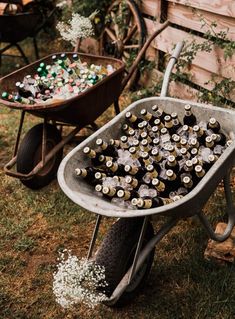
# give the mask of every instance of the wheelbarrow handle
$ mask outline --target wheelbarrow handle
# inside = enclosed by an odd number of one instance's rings
[[[172,70],[179,57],[181,52],[184,45],[184,42],[178,42],[172,54],[167,66],[164,77],[161,91],[160,96],[162,97],[166,97],[167,95],[169,84],[170,77],[172,72]]]
[[[127,76],[123,79],[121,87],[122,87],[122,91],[124,89],[131,77],[134,72],[138,66],[139,63],[143,56],[153,39],[165,29],[170,23],[168,20],[166,21],[158,27],[148,39],[138,54],[136,59],[129,71]]]

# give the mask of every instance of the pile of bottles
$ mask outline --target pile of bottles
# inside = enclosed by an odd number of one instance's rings
[[[185,111],[182,124],[175,112],[168,114],[156,105],[152,106],[152,112],[142,109],[139,117],[128,111],[125,115],[126,122],[121,127],[123,135],[118,139],[111,139],[107,142],[100,138],[96,140],[96,148],[85,147],[83,151],[90,160],[91,166],[84,168],[76,168],[75,172],[77,176],[82,178],[95,187],[96,194],[109,198],[112,202],[125,208],[140,209],[146,209],[161,206],[178,200],[190,192],[198,183],[227,147],[231,144],[232,140],[228,138],[222,130],[219,121],[212,116],[207,122],[198,122],[192,111],[190,104],[184,106]]]
[[[36,72],[33,76],[29,74],[25,76],[21,82],[19,81],[15,83],[15,92],[10,93],[6,92],[1,93],[2,99],[12,102],[16,102],[24,104],[46,103],[50,103],[71,98],[85,91],[110,74],[115,71],[114,70],[113,66],[109,64],[105,66],[103,65],[88,64],[87,62],[82,62],[77,54],[73,54],[70,59],[64,52],[60,55],[53,55],[51,59],[51,64],[46,64],[42,61],[38,66]]]

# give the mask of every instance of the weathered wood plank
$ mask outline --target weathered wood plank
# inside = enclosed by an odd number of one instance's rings
[[[212,23],[216,22],[217,26],[213,29],[216,33],[221,32],[226,32],[227,36],[229,40],[235,41],[235,18],[228,17],[205,11],[198,9],[195,12],[192,7],[187,6],[176,3],[169,3],[167,17],[171,22],[200,32],[204,32],[211,31],[210,27]],[[201,18],[208,23],[204,26],[201,20]]]
[[[232,17],[235,17],[235,1],[233,0],[218,0],[214,1],[210,0],[166,0],[173,3],[177,3],[189,6],[203,10],[221,15]]]
[[[224,78],[219,76],[218,75],[211,72],[203,69],[195,65],[191,65],[189,69],[183,71],[189,75],[189,80],[193,83],[198,85],[210,91],[214,89],[216,83],[220,83]],[[223,96],[222,91],[219,95],[223,97],[227,99],[235,102],[235,88],[231,91],[230,91],[228,95],[224,96]],[[175,70],[172,71],[175,72]]]
[[[141,3],[140,8],[142,13],[146,14],[150,16],[151,16],[157,20],[155,21],[159,21],[161,13],[161,1],[159,0],[143,0]]]
[[[210,239],[209,238],[208,244],[204,253],[204,257],[207,259],[216,259],[217,261],[230,262],[234,263],[235,259],[235,227],[234,227],[231,234],[228,239],[223,242],[217,242]],[[222,235],[224,232],[226,228],[227,224],[223,223],[218,223],[216,227],[216,233]]]
[[[212,52],[198,52],[196,56],[192,62],[192,64],[198,66],[203,69],[217,74],[222,77],[229,78],[235,80],[235,55],[225,61],[223,49],[219,48],[213,44],[211,44]],[[189,41],[195,40],[198,43],[202,43],[206,41],[200,37],[192,35],[184,31],[172,27],[168,27],[157,37],[156,37],[152,44],[155,48],[162,51],[167,53],[171,53],[175,44],[180,41],[186,40]],[[148,31],[151,35],[152,30],[155,29],[158,24],[149,19],[145,19]]]

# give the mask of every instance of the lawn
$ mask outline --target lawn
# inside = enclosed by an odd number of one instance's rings
[[[63,194],[56,180],[40,191],[32,191],[24,187],[19,180],[6,176],[3,171],[3,165],[10,159],[13,149],[19,117],[19,112],[10,110],[5,107],[1,106],[0,111],[0,269],[0,319],[60,319],[84,318],[145,319],[149,318],[160,319],[194,319],[198,318],[217,319],[230,319],[235,317],[235,268],[233,264],[220,264],[212,260],[205,260],[204,253],[208,238],[202,226],[194,219],[181,220],[177,226],[160,242],[156,249],[154,263],[149,279],[143,292],[129,305],[123,308],[115,309],[100,305],[93,309],[88,308],[83,305],[78,305],[72,309],[64,310],[56,302],[52,290],[53,273],[56,269],[58,251],[64,248],[70,249],[72,253],[80,257],[85,257],[87,252],[92,230],[95,220],[95,215],[88,212],[74,204]],[[205,211],[209,214],[214,225],[222,218],[225,208],[225,202],[223,193],[220,186],[205,207]],[[56,51],[60,43],[51,41],[48,37],[39,43],[41,56]],[[0,71],[2,75],[18,67],[19,60],[4,58]],[[113,117],[114,113],[111,106],[99,121],[100,125]],[[102,226],[100,240],[114,220],[106,218]],[[33,125],[38,122],[37,118],[30,116],[24,129],[25,133]],[[125,92],[120,100],[123,109],[129,104],[129,92]],[[156,229],[163,219],[153,221]],[[27,52],[31,52],[27,41],[25,47]],[[75,145],[69,145],[65,152],[69,151]],[[45,41],[49,43],[48,48],[44,46]]]

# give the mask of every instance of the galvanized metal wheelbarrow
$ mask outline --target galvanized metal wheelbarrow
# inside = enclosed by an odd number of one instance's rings
[[[73,202],[86,209],[97,214],[97,218],[90,245],[87,258],[91,258],[100,223],[103,216],[118,218],[117,222],[111,227],[94,257],[97,263],[105,266],[106,272],[106,278],[109,283],[108,296],[106,304],[112,306],[129,301],[139,290],[143,285],[150,270],[153,259],[154,247],[177,223],[180,219],[196,215],[204,226],[209,236],[216,241],[223,241],[229,237],[235,223],[235,209],[233,203],[229,180],[230,173],[235,161],[235,141],[228,147],[193,190],[184,197],[177,201],[161,207],[141,210],[134,210],[121,208],[103,198],[95,195],[94,191],[86,182],[78,180],[74,173],[75,168],[88,166],[89,162],[82,151],[85,146],[95,147],[95,142],[98,137],[106,140],[120,137],[121,126],[125,121],[125,114],[127,110],[138,114],[143,107],[150,111],[152,105],[157,104],[167,112],[177,112],[181,121],[184,113],[184,105],[189,101],[166,97],[170,74],[182,48],[182,42],[176,46],[166,70],[160,97],[153,97],[142,99],[132,104],[121,113],[74,149],[63,159],[58,171],[58,181],[62,190]],[[202,211],[205,204],[218,185],[223,179],[227,208],[228,222],[227,227],[223,235],[216,234],[208,220]],[[235,132],[235,111],[192,102],[193,111],[198,120],[207,120],[212,116],[217,118],[226,132]],[[166,216],[167,221],[155,235],[150,221],[153,216],[157,218],[160,214]]]

